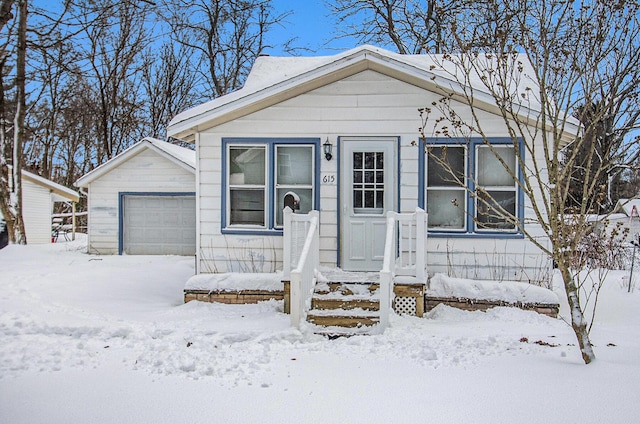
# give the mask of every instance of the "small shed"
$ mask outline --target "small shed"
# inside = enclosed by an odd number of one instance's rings
[[[52,216],[54,203],[59,202],[70,202],[73,206],[79,199],[79,194],[75,191],[42,177],[22,169],[22,209],[27,243],[32,244],[38,244],[51,243],[52,237]]]
[[[81,177],[74,185],[87,190],[88,204],[88,253],[109,254],[162,254],[193,255],[195,251],[196,225],[195,176],[195,151],[153,138],[147,137],[107,162]]]
[[[631,199],[619,199],[615,207],[614,212],[609,218],[610,223],[614,225],[618,222],[620,222],[624,228],[628,228],[627,241],[637,241],[640,236],[640,198],[633,198]]]

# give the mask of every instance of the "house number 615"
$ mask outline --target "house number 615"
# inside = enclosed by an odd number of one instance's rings
[[[336,174],[332,173],[330,174],[323,174],[321,178],[321,183],[327,185],[335,185],[336,183]]]

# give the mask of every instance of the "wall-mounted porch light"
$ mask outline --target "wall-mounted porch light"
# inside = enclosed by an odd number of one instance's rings
[[[324,144],[323,145],[323,150],[326,160],[329,161],[332,159],[332,145],[327,136],[327,138]]]

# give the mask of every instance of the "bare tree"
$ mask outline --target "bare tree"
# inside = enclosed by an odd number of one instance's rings
[[[77,23],[87,38],[79,47],[86,62],[84,74],[93,81],[94,92],[98,99],[97,122],[98,134],[97,165],[116,155],[134,142],[141,138],[140,113],[142,99],[140,91],[140,70],[143,52],[151,40],[147,21],[152,7],[149,3],[129,1],[121,2],[86,0],[76,5],[75,13],[81,21]]]
[[[471,2],[467,0],[429,0],[425,1],[413,0],[334,0],[328,2],[330,10],[337,16],[336,25],[339,29],[339,38],[346,37],[354,37],[361,43],[369,43],[380,44],[384,46],[391,45],[401,54],[416,54],[426,52],[441,53],[447,50],[449,39],[453,24],[459,15],[464,14],[472,3],[475,9],[484,1]]]
[[[165,43],[159,49],[154,47],[147,50],[142,68],[142,80],[145,99],[144,106],[144,114],[148,122],[149,134],[159,138],[166,132],[166,126],[171,119],[180,112],[205,100],[202,93],[197,89],[198,81],[196,71],[197,65],[192,62],[193,53],[183,45],[170,43]]]
[[[455,84],[439,83],[444,97],[423,110],[422,137],[450,139],[452,143],[478,136],[504,170],[514,180],[525,199],[525,215],[521,216],[488,189],[457,179],[473,200],[486,215],[473,217],[481,226],[486,216],[517,229],[554,261],[563,279],[565,292],[571,311],[571,323],[585,363],[590,363],[595,357],[572,264],[573,255],[589,230],[588,213],[596,207],[599,178],[614,166],[621,166],[634,156],[639,144],[633,133],[640,123],[637,111],[640,92],[640,23],[638,19],[640,7],[636,1],[623,1],[612,4],[597,2],[576,5],[572,2],[549,0],[495,1],[496,7],[506,12],[512,31],[503,33],[495,51],[490,46],[480,50],[473,42],[475,28],[458,26],[454,39],[457,54],[446,55],[434,71],[446,74]],[[570,190],[571,177],[581,150],[591,157],[601,154],[592,137],[608,125],[622,142],[598,161],[592,161],[580,184],[580,203],[572,212],[568,214],[566,206],[571,199]],[[515,163],[492,143],[492,134],[507,134],[515,154]],[[485,108],[478,99],[488,95],[501,123],[483,118]],[[589,111],[588,119],[575,119],[585,105],[600,105]],[[445,169],[450,161],[441,154],[429,153]],[[449,167],[450,180],[456,180],[454,171]],[[565,150],[570,143],[574,150]]]
[[[17,0],[17,23],[15,59],[15,94],[13,118],[13,132],[11,152],[11,168],[8,162],[8,139],[5,124],[7,120],[7,114],[6,99],[4,89],[6,72],[5,68],[0,69],[1,101],[0,108],[2,123],[0,127],[0,143],[2,154],[0,165],[0,210],[5,219],[9,232],[9,238],[12,243],[23,244],[27,242],[22,213],[22,182],[21,178],[22,164],[22,146],[24,139],[24,130],[26,102],[26,61],[27,43],[26,39],[27,25],[27,0]],[[0,5],[0,23],[3,27],[14,17],[11,10],[16,2],[10,1],[3,1]],[[9,44],[13,34],[9,30],[6,35],[8,40],[3,44],[2,55],[2,64],[6,66]]]
[[[245,80],[255,59],[269,46],[265,37],[270,29],[285,19],[289,12],[276,14],[269,1],[261,0],[180,0],[165,2],[166,18],[170,23],[174,41],[183,45],[194,52],[192,59],[200,72],[204,82],[203,86],[213,98],[221,96],[241,87]]]

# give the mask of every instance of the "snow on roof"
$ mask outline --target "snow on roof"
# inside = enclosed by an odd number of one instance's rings
[[[615,209],[621,211],[625,213],[627,217],[631,216],[632,210],[635,205],[636,212],[640,213],[640,199],[619,199],[616,205]],[[636,216],[635,213],[634,211],[634,216]]]
[[[177,145],[166,142],[161,140],[150,137],[147,137],[142,140],[148,141],[156,147],[160,149],[191,167],[195,169],[196,163],[196,155],[194,150]]]
[[[75,191],[45,178],[27,171],[21,169],[22,177],[33,182],[50,190],[53,196],[53,201],[70,201],[77,202],[79,199],[79,194]]]
[[[285,95],[292,88],[333,74],[337,75],[336,71],[351,67],[357,72],[373,67],[390,71],[399,76],[404,75],[422,83],[461,92],[464,88],[461,84],[473,87],[475,99],[492,105],[496,102],[487,90],[486,83],[494,81],[498,73],[494,71],[498,64],[496,56],[488,54],[480,55],[474,59],[473,66],[464,56],[424,54],[418,55],[403,55],[369,45],[364,45],[333,56],[305,57],[287,57],[261,56],[257,58],[243,88],[205,103],[183,112],[174,117],[169,124],[167,131],[170,136],[189,139],[200,126],[205,127],[212,120],[261,101],[265,101],[279,94]],[[537,86],[534,70],[525,55],[516,54],[511,64],[518,69],[509,76],[514,97],[522,102],[521,107],[522,113],[540,110],[540,101],[536,98]],[[477,70],[464,76],[456,63],[460,61]],[[366,62],[368,67],[357,67],[356,64]],[[572,121],[569,126],[578,124]]]
[[[139,153],[146,148],[150,148],[188,170],[195,173],[195,164],[196,160],[195,151],[187,148],[176,145],[157,139],[150,137],[146,137],[128,148],[113,158],[84,175],[73,184],[79,187],[85,187],[91,182],[110,171]]]

